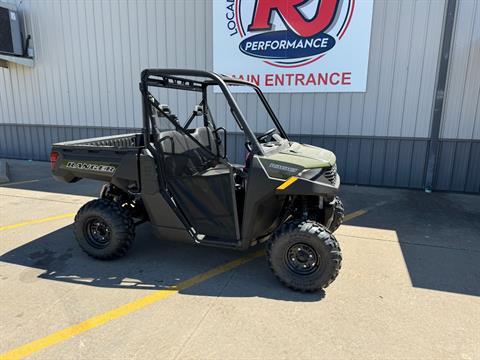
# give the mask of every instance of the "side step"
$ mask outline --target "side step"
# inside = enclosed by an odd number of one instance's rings
[[[239,249],[241,246],[241,241],[237,240],[227,240],[223,239],[205,235],[203,234],[196,234],[195,237],[195,242],[201,245],[209,246],[226,248],[235,249]]]

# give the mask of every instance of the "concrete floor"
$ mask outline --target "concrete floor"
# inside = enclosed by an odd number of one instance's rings
[[[348,214],[362,209],[367,212],[343,225],[336,233],[343,251],[343,264],[339,277],[325,292],[314,294],[295,293],[281,286],[270,272],[263,256],[149,305],[52,345],[43,342],[29,357],[37,359],[184,358],[207,359],[348,358],[356,359],[391,358],[480,359],[480,196],[434,193],[429,195],[419,191],[344,186],[341,194]],[[98,193],[101,184],[85,181],[74,184],[61,184],[50,179],[48,163],[9,161],[13,183],[0,186],[0,226],[29,222],[16,228],[0,230],[0,354],[51,334],[190,278],[245,255],[239,252],[174,243],[153,238],[148,223],[139,227],[134,247],[126,257],[115,261],[103,262],[90,259],[79,250],[72,235],[72,216],[36,223],[32,221],[76,212],[80,206]]]

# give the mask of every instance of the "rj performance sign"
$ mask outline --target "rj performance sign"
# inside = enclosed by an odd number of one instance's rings
[[[213,4],[214,34],[214,71],[254,82],[266,92],[360,92],[366,90],[367,75],[373,0],[214,0]]]

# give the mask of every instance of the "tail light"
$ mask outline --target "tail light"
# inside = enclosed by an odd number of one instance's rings
[[[50,154],[50,159],[51,169],[54,170],[55,166],[59,156],[59,153],[55,151],[52,151]]]

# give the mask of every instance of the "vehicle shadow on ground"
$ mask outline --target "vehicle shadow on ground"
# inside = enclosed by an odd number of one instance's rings
[[[421,191],[368,188],[350,188],[344,188],[347,212],[363,207],[371,207],[367,214],[351,220],[348,225],[371,229],[381,229],[395,232],[413,287],[476,296],[480,296],[480,197],[473,195],[442,193],[427,194]],[[363,239],[361,232],[358,238],[352,236],[351,241],[389,241],[384,239],[367,238]],[[385,204],[378,207],[374,205],[382,202]]]
[[[28,276],[86,286],[148,290],[168,289],[182,281],[186,280],[248,254],[243,252],[165,241],[155,238],[151,232],[149,224],[138,227],[134,246],[124,258],[110,261],[93,260],[80,250],[73,236],[71,225],[64,227],[10,251],[0,257],[0,262],[19,265],[29,268],[18,278],[26,283],[32,281]],[[281,285],[271,272],[264,257],[260,257],[248,263],[179,292],[183,294],[208,296],[241,297],[261,297],[286,301],[312,302],[321,300],[325,295],[323,291],[311,294],[297,293]],[[38,269],[38,273],[31,270]],[[261,248],[251,250],[256,251]]]

